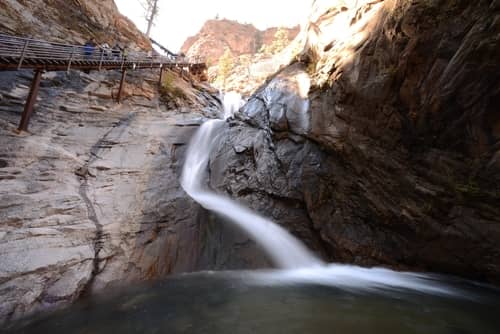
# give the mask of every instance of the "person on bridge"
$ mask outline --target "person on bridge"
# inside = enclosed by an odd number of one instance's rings
[[[112,55],[111,54],[111,49],[108,43],[104,43],[100,46],[101,52],[102,54],[104,59],[110,59]]]
[[[84,48],[84,53],[86,58],[89,59],[92,57],[96,44],[93,38],[92,38],[85,43]]]
[[[117,43],[116,43],[112,50],[113,60],[116,61],[120,59],[121,49],[119,44]]]
[[[123,59],[126,61],[129,54],[129,51],[127,46],[124,46],[123,51]]]

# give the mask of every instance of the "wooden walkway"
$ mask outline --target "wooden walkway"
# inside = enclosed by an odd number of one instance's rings
[[[19,130],[26,131],[39,88],[42,73],[46,71],[67,71],[71,69],[88,71],[93,70],[119,70],[123,72],[117,97],[117,102],[121,101],[123,86],[127,70],[159,69],[159,81],[161,82],[164,69],[178,68],[187,70],[194,74],[198,74],[206,70],[206,63],[198,61],[191,61],[187,58],[170,53],[166,56],[131,51],[125,52],[104,48],[55,43],[41,40],[31,39],[8,35],[0,34],[0,71],[13,71],[25,69],[31,69],[35,71],[32,83],[19,126]]]

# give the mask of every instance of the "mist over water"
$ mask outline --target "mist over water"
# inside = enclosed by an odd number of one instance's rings
[[[124,291],[118,291],[109,296],[101,296],[66,309],[50,318],[34,322],[23,330],[11,330],[8,334],[18,333],[31,334],[47,333],[56,334],[107,334],[111,333],[130,334],[158,333],[241,334],[255,333],[270,334],[282,333],[291,334],[365,334],[369,333],[392,334],[498,334],[500,327],[498,316],[500,309],[498,292],[465,285],[474,294],[483,294],[484,298],[464,300],[436,294],[423,294],[399,288],[392,290],[371,290],[345,289],[325,284],[290,282],[278,282],[274,279],[282,280],[302,269],[264,272],[247,271],[227,272],[205,272],[179,275],[154,283],[130,286]]]

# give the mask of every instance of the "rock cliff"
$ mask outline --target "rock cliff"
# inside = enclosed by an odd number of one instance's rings
[[[269,47],[275,41],[278,28],[269,28],[263,31],[257,29],[252,25],[224,19],[225,20],[210,20],[206,22],[198,34],[187,39],[182,47],[182,51],[191,57],[200,57],[207,60],[208,66],[208,78],[214,87],[224,91],[234,91],[248,97],[261,85],[265,82],[266,78],[274,73],[282,66],[289,63],[293,53],[300,45],[293,44],[281,52],[270,54],[262,51],[262,47]],[[219,60],[226,50],[229,50],[231,59],[228,72],[222,79],[219,67]],[[299,31],[299,26],[292,28],[283,28],[290,43],[296,37]]]
[[[192,134],[205,116],[215,117],[221,108],[215,89],[193,80],[187,75],[169,71],[163,78],[169,78],[159,94],[157,70],[131,71],[127,75],[122,104],[114,102],[120,78],[119,71],[82,73],[77,71],[44,73],[29,133],[16,132],[33,73],[26,71],[0,73],[0,324],[34,312],[61,307],[83,296],[117,284],[124,284],[161,277],[170,273],[193,270],[204,265],[199,224],[208,215],[189,199],[179,186],[178,180],[185,147]],[[118,39],[122,42],[139,47],[148,47],[147,39],[127,20],[118,13],[113,1],[13,1],[1,2],[0,25],[3,32],[61,41],[79,43],[93,37],[101,41]]]
[[[151,49],[151,43],[137,28],[129,19],[120,14],[113,0],[32,0],[28,1],[2,0],[0,4],[0,32],[15,35],[42,39],[56,42],[82,44],[92,37],[99,43],[107,43],[111,45],[118,43],[129,46],[130,48]]]
[[[35,312],[56,308],[87,294],[99,291],[107,287],[161,277],[170,273],[197,269],[201,246],[199,224],[206,215],[181,189],[178,182],[185,146],[205,114],[214,118],[221,108],[210,87],[185,81],[184,96],[196,95],[195,101],[188,98],[177,108],[169,110],[161,100],[156,85],[157,75],[151,77],[149,70],[130,73],[127,79],[124,104],[119,105],[110,98],[116,93],[120,77],[120,72],[100,72],[87,74],[80,72],[61,73],[49,72],[44,75],[35,114],[30,125],[30,133],[17,134],[16,130],[31,76],[30,72],[0,72],[0,257],[0,322]]]
[[[355,2],[316,0],[308,24],[298,36],[304,48],[295,61],[262,86],[227,126],[217,149],[212,155],[210,183],[213,187],[240,200],[285,226],[330,260],[370,266],[383,265],[403,269],[443,272],[500,283],[500,115],[497,110],[500,93],[500,3],[496,1],[442,1],[363,0]]]
[[[500,284],[500,118],[496,109],[500,99],[499,72],[500,1],[494,0],[471,2],[464,0],[408,1],[398,0],[360,0],[356,2],[315,0],[309,22],[293,42],[302,47],[294,61],[266,81],[227,125],[211,158],[209,183],[213,188],[243,202],[289,229],[319,254],[331,261],[450,273]],[[185,270],[262,267],[269,264],[253,242],[192,202],[179,187],[178,179],[187,141],[204,116],[215,117],[221,106],[210,87],[177,77],[173,80],[184,92],[158,95],[155,76],[131,72],[123,105],[116,105],[110,98],[118,85],[119,73],[46,73],[29,133],[15,133],[32,73],[0,73],[0,322],[63,305],[85,295],[116,284],[127,284]],[[15,33],[30,21],[44,26],[44,13],[20,11],[39,2],[2,1],[2,28]],[[84,40],[89,37],[78,28],[72,36],[63,22],[51,26],[60,40]],[[59,2],[93,9],[91,1]],[[107,20],[89,19],[90,26]],[[59,1],[45,1],[51,6]]]
[[[270,45],[278,28],[269,28],[263,31],[256,28],[250,24],[243,24],[235,21],[224,19],[220,20],[208,20],[197,34],[188,38],[181,48],[182,52],[191,57],[202,57],[208,60],[211,64],[215,64],[223,54],[227,48],[231,51],[232,55],[236,57],[241,55],[248,54],[252,55],[258,52],[262,45]],[[295,38],[299,31],[299,26],[292,28],[285,28],[288,32],[289,40]]]

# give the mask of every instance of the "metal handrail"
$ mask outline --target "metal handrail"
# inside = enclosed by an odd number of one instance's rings
[[[94,69],[100,70],[104,68],[109,70],[118,69],[123,70],[116,100],[121,102],[126,74],[128,69],[160,68],[160,85],[164,68],[178,68],[196,73],[201,69],[205,68],[205,63],[196,63],[184,56],[168,54],[167,56],[130,50],[126,51],[104,47],[98,47],[88,44],[83,46],[57,43],[34,39],[0,34],[0,70],[12,70],[24,68],[34,69],[34,76],[18,129],[22,131],[27,131],[30,119],[36,100],[43,71],[69,71],[71,67],[87,71]]]
[[[14,59],[18,64],[18,70],[22,67],[23,63],[32,62],[44,62],[57,61],[65,63],[69,69],[73,63],[85,63],[100,68],[104,65],[113,65],[122,66],[137,65],[162,66],[165,64],[177,64],[183,66],[191,65],[197,63],[188,58],[175,55],[170,55],[166,56],[149,54],[145,52],[129,51],[125,54],[122,50],[87,45],[87,46],[64,44],[2,34],[0,34],[0,64],[3,58]]]

